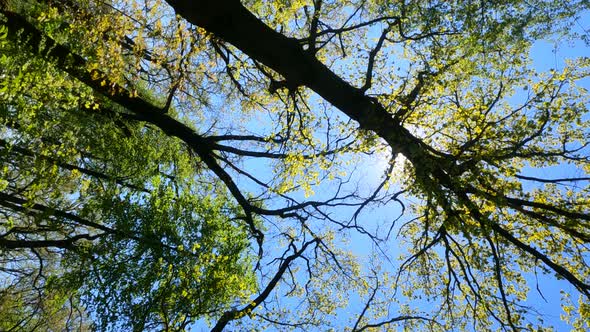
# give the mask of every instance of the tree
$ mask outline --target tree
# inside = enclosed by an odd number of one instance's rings
[[[576,290],[563,296],[564,317],[577,329],[590,328],[588,247],[590,238],[587,92],[578,86],[588,76],[589,58],[574,59],[560,70],[537,72],[527,54],[533,43],[541,38],[588,39],[570,32],[572,25],[581,24],[576,14],[588,7],[587,1],[471,1],[247,1],[115,1],[8,1],[2,8],[4,32],[2,51],[2,224],[0,243],[4,274],[13,273],[12,260],[40,266],[47,259],[58,266],[43,289],[60,291],[83,303],[98,327],[179,330],[204,317],[218,331],[230,324],[283,329],[341,329],[404,328],[408,330],[523,330],[546,326],[526,301],[538,270],[564,280]],[[367,189],[353,166],[374,155],[390,157],[380,182]],[[351,236],[368,242],[375,250],[366,262],[356,258],[342,241]],[[377,223],[367,211],[396,206],[400,214]],[[552,166],[569,175],[549,178],[537,174]],[[39,247],[48,253],[34,257]],[[401,241],[401,254],[392,250]]]
[[[239,214],[235,205],[225,199],[216,182],[203,178],[201,169],[192,167],[192,157],[181,144],[157,130],[127,119],[119,106],[93,94],[92,90],[40,58],[30,58],[27,47],[41,47],[41,54],[67,57],[72,54],[58,54],[62,48],[51,46],[51,40],[21,17],[6,12],[8,34],[15,33],[24,44],[5,44],[3,59],[2,113],[3,125],[2,156],[3,166],[1,204],[3,213],[1,245],[3,258],[2,272],[8,281],[29,280],[37,288],[61,291],[67,297],[81,298],[98,318],[96,324],[99,329],[130,327],[140,330],[161,326],[167,329],[179,329],[188,324],[194,316],[202,317],[226,308],[232,302],[248,296],[255,287],[245,227],[238,223]],[[7,329],[32,330],[37,319],[29,321],[18,320]],[[2,294],[2,302],[18,299],[9,286]],[[57,63],[75,66],[78,58]],[[50,272],[46,267],[49,263],[59,265]],[[38,302],[45,301],[46,294],[40,292]]]

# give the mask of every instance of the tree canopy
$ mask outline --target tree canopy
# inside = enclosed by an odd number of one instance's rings
[[[188,330],[196,324],[214,329],[337,330],[513,331],[549,329],[556,321],[544,317],[530,297],[543,296],[544,279],[562,288],[562,319],[574,329],[590,329],[590,199],[590,125],[588,91],[590,57],[574,57],[549,71],[534,65],[530,50],[537,41],[550,39],[557,43],[588,43],[589,33],[580,15],[590,7],[589,1],[516,0],[498,1],[405,1],[110,0],[0,0],[0,304],[1,330]]]

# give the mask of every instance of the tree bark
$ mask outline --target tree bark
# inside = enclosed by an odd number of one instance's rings
[[[312,54],[303,49],[297,40],[285,36],[273,30],[252,14],[237,0],[166,0],[178,14],[194,25],[201,27],[219,38],[230,43],[255,60],[260,62],[284,76],[291,86],[305,85],[348,116],[358,122],[361,129],[372,131],[385,140],[392,149],[392,154],[402,153],[415,164],[423,160],[424,154],[428,147],[406,129],[375,99],[364,94],[362,90],[351,85],[328,68]]]

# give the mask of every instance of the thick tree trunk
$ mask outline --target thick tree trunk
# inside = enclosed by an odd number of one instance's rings
[[[415,164],[419,161],[423,161],[426,145],[408,131],[380,104],[373,98],[364,94],[362,90],[349,84],[323,64],[313,55],[303,49],[297,40],[289,38],[275,31],[263,23],[236,0],[167,0],[177,13],[193,24],[199,26],[223,40],[230,43],[252,58],[271,68],[284,77],[292,86],[305,85],[351,118],[357,121],[362,129],[373,131],[390,145],[393,154],[402,153]]]

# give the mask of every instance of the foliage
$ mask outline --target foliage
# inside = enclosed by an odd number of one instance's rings
[[[162,325],[169,329],[179,329],[194,317],[206,317],[249,295],[257,288],[250,266],[250,253],[246,230],[237,220],[241,215],[217,183],[204,176],[182,144],[157,130],[126,119],[121,107],[93,93],[90,89],[42,59],[29,56],[16,45],[5,43],[3,47],[2,118],[2,236],[3,274],[7,281],[26,277],[44,280],[37,301],[54,301],[43,292],[61,292],[90,304],[99,329],[132,326],[137,330]],[[3,289],[2,302],[30,295],[23,290],[12,296],[16,282]],[[40,316],[30,321],[14,321],[14,326],[24,330],[33,329]],[[58,266],[50,271],[45,267],[48,261]],[[47,250],[48,254],[40,254],[36,250]]]
[[[193,1],[183,0],[35,1],[6,1],[2,6],[0,77],[1,142],[1,271],[9,281],[36,274],[45,281],[32,285],[63,300],[51,305],[59,311],[85,304],[76,321],[91,317],[98,329],[182,330],[203,319],[218,331],[224,328],[330,329],[359,331],[383,328],[412,330],[527,330],[551,326],[528,303],[537,273],[554,277],[575,290],[563,292],[563,318],[577,329],[589,328],[590,272],[587,262],[590,237],[588,94],[582,87],[588,79],[590,62],[583,56],[545,73],[532,63],[529,52],[537,40],[587,41],[587,29],[576,35],[571,27],[583,25],[577,13],[588,9],[588,1],[398,1]],[[363,172],[374,159],[384,159],[381,178],[373,180]],[[45,261],[56,268],[44,271]]]

